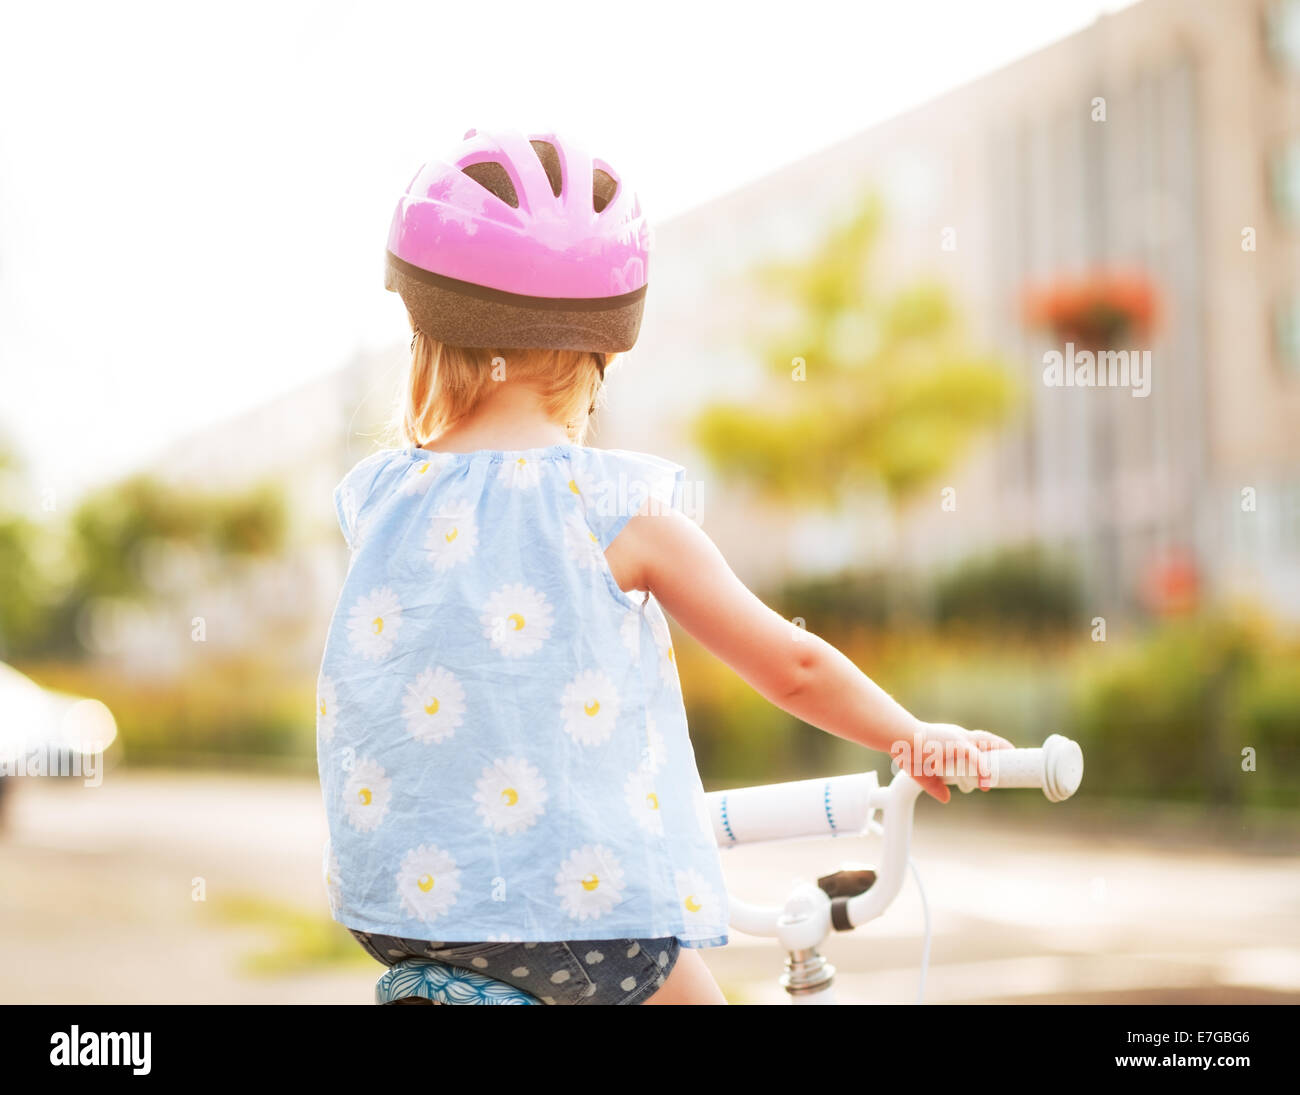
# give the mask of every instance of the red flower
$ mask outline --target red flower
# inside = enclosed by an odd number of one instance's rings
[[[1145,336],[1155,324],[1158,310],[1157,293],[1152,280],[1140,271],[1102,271],[1071,277],[1061,277],[1045,284],[1026,287],[1022,304],[1024,320],[1030,327],[1047,329],[1061,342],[1071,341],[1083,347],[1100,348],[1112,347],[1128,338]]]

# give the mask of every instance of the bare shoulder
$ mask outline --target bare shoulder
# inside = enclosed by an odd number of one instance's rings
[[[699,565],[706,559],[725,566],[721,554],[706,533],[692,520],[676,509],[656,510],[648,504],[646,508],[628,521],[606,550],[606,559],[619,587],[624,590],[649,590],[659,596],[661,591],[654,587],[664,583],[663,570],[670,566]]]
[[[786,695],[794,685],[800,660],[796,655],[807,650],[808,644],[793,641],[803,635],[751,591],[731,569],[720,550],[705,531],[678,510],[658,514],[642,513],[631,519],[605,552],[612,571],[621,588],[649,590],[679,626],[767,697]]]

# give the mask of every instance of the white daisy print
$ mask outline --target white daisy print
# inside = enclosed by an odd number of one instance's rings
[[[337,715],[336,708],[337,702],[335,688],[332,679],[323,675],[318,681],[317,698],[317,727],[320,737],[327,742],[332,740],[336,724]]]
[[[331,913],[335,912],[340,906],[342,900],[341,896],[342,878],[337,859],[327,839],[324,848],[323,876]]]
[[[584,508],[595,506],[601,496],[604,489],[600,480],[592,476],[581,467],[575,467],[571,465],[570,470],[573,477],[567,484],[570,492],[580,500]]]
[[[408,470],[402,481],[402,491],[411,494],[425,493],[451,460],[449,454],[430,454],[427,458],[418,458]]]
[[[539,771],[525,760],[517,757],[498,758],[491,766],[484,769],[477,783],[474,798],[483,821],[495,831],[511,834],[520,832],[532,826],[540,815],[547,800],[546,784]]]
[[[407,685],[403,708],[407,731],[418,740],[431,743],[439,743],[451,737],[463,721],[465,710],[465,693],[457,678],[445,668],[426,669],[413,683]]]
[[[425,542],[429,558],[437,571],[444,571],[473,556],[477,546],[477,526],[472,507],[468,502],[460,501],[441,506],[433,515]]]
[[[620,626],[620,638],[625,648],[635,657],[639,657],[641,633],[641,611],[637,608],[628,608],[624,614]]]
[[[716,894],[706,879],[697,870],[675,871],[675,882],[681,907],[688,925],[715,921],[720,908]]]
[[[587,516],[616,517],[625,509],[635,513],[641,504],[629,492],[629,485],[625,475],[615,476],[598,471],[593,474],[577,468],[569,488],[580,497]]]
[[[672,644],[671,635],[665,618],[660,611],[647,606],[646,617],[649,622],[657,651],[661,677],[665,683],[672,684],[676,676],[675,654]]]
[[[371,758],[361,758],[355,762],[344,783],[343,798],[348,821],[355,829],[365,832],[374,830],[381,823],[389,808],[391,781],[381,766]]]
[[[602,556],[601,548],[596,537],[580,514],[574,513],[569,516],[565,523],[566,550],[575,560],[580,568],[586,570],[597,568],[600,564]]]
[[[539,483],[540,464],[521,455],[515,458],[503,461],[501,470],[497,479],[506,486],[516,488],[524,488],[535,487]]]
[[[538,650],[549,636],[553,625],[553,611],[544,595],[530,587],[514,584],[502,588],[488,598],[481,620],[486,634],[494,648],[509,657],[518,657],[530,654]]]
[[[348,627],[352,648],[368,660],[379,660],[390,652],[395,642],[402,620],[402,608],[395,593],[388,586],[373,590],[370,594],[361,597],[351,610]]]
[[[562,711],[565,731],[581,744],[594,745],[608,740],[612,733],[619,714],[620,700],[615,686],[602,671],[584,671],[566,686],[562,698]]]
[[[596,919],[608,912],[621,901],[625,873],[612,851],[602,845],[586,845],[572,853],[563,863],[555,878],[556,882],[555,893],[559,896],[568,915],[579,920]]]
[[[662,768],[666,758],[666,745],[663,735],[658,729],[652,716],[647,713],[646,720],[646,729],[647,741],[643,749],[640,766],[654,775]]]
[[[420,846],[408,852],[403,859],[396,877],[397,888],[403,909],[411,915],[427,922],[434,921],[454,904],[460,887],[459,872],[453,856],[432,844]]]
[[[643,768],[639,768],[628,775],[624,785],[625,800],[634,818],[645,831],[661,836],[664,830],[658,794],[654,785],[653,774]]]

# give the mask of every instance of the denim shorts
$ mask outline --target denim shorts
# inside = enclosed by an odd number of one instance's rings
[[[378,961],[389,967],[409,958],[429,958],[483,974],[526,991],[548,1005],[598,1004],[605,1005],[642,1004],[662,986],[679,956],[681,943],[674,937],[655,939],[609,939],[585,941],[456,943],[401,938],[349,929],[363,948]]]

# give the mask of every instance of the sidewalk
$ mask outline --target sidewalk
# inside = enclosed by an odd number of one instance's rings
[[[274,929],[221,916],[231,904],[254,898],[326,920],[319,870],[325,828],[318,788],[310,781],[271,777],[115,771],[95,790],[70,781],[33,780],[17,788],[0,849],[0,1002],[368,1002],[379,966],[365,958],[308,972],[254,973],[245,968],[248,955],[276,947]],[[1234,1000],[1300,1002],[1300,858],[1147,847],[1138,839],[1112,842],[986,822],[962,823],[958,801],[947,810],[921,809],[914,852],[934,918],[934,943],[926,997],[930,1002],[1123,1000],[1136,1002]],[[887,915],[865,930],[829,940],[824,950],[838,969],[841,998],[847,1002],[909,1002],[916,996],[922,906],[910,881]],[[875,841],[842,838],[727,850],[722,859],[732,889],[746,899],[777,903],[794,880],[828,872],[844,860],[870,860]],[[730,946],[703,952],[732,1002],[781,1002],[777,979],[784,958],[769,941],[734,935]]]

